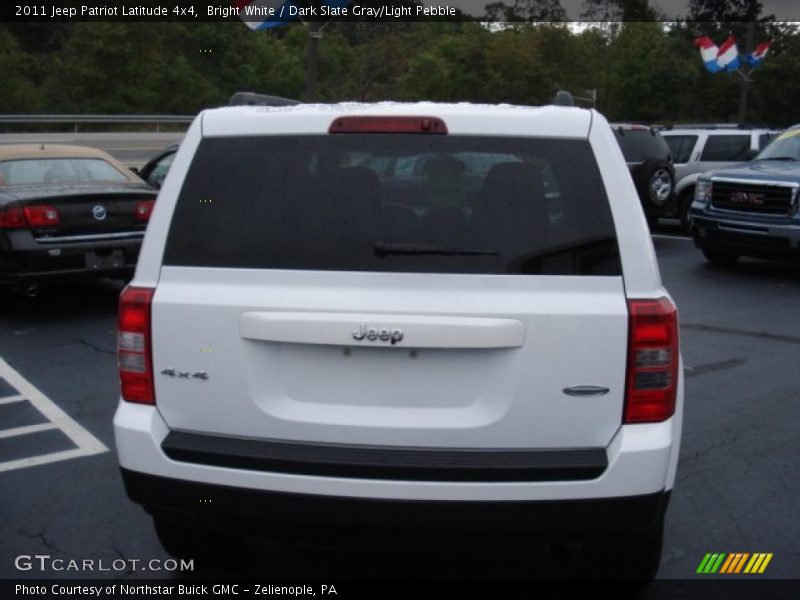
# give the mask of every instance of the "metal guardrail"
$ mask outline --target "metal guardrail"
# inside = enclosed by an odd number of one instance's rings
[[[11,115],[0,115],[0,124],[55,124],[72,123],[76,133],[80,124],[98,123],[133,124],[152,124],[156,126],[156,131],[160,131],[159,126],[163,124],[190,124],[195,117],[191,115],[105,115],[83,114],[63,114],[59,115],[47,114],[13,114]]]

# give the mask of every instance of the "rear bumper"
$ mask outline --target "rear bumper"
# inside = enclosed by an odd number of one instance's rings
[[[206,527],[276,536],[287,535],[318,538],[335,538],[379,534],[401,537],[417,534],[443,536],[472,532],[478,535],[546,539],[563,538],[585,539],[610,535],[622,537],[649,530],[656,526],[666,510],[670,493],[664,491],[641,496],[567,501],[431,501],[342,497],[257,490],[178,480],[135,472],[122,468],[122,477],[129,497],[155,515],[189,524],[200,522]]]
[[[408,500],[412,501],[498,503],[599,500],[659,494],[673,487],[678,458],[683,406],[683,391],[681,378],[675,416],[661,423],[622,426],[605,449],[605,466],[600,473],[569,477],[506,477],[502,480],[487,481],[483,475],[448,479],[432,472],[423,477],[418,472],[398,471],[384,478],[371,473],[340,470],[348,465],[337,458],[336,471],[319,471],[319,455],[304,464],[270,466],[260,460],[264,457],[255,455],[257,463],[227,462],[218,459],[219,448],[203,446],[207,456],[192,454],[192,449],[184,444],[184,454],[177,453],[165,442],[171,432],[156,407],[120,401],[114,420],[115,439],[120,466],[127,471],[156,477],[168,481],[184,481],[201,486],[231,488],[247,491],[316,496],[338,499]],[[407,468],[410,456],[401,453],[388,456],[394,464],[388,466]],[[202,512],[208,509],[198,499],[192,506]],[[133,498],[145,504],[153,501],[136,494]],[[248,461],[255,458],[249,448],[245,454]]]
[[[13,232],[27,234],[27,239],[20,238],[11,240],[0,249],[0,284],[19,284],[53,280],[104,277],[127,274],[132,274],[135,269],[142,241],[142,237],[102,240],[76,243],[72,242],[40,244],[31,238],[27,232]],[[95,253],[97,257],[111,256],[116,250],[118,259],[114,264],[96,264],[88,264],[86,257],[87,253]]]

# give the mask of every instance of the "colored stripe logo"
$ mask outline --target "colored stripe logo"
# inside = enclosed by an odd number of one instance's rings
[[[696,571],[699,574],[713,574],[717,573],[724,574],[762,574],[773,557],[773,553],[706,553]]]

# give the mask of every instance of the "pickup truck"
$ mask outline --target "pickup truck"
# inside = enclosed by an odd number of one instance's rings
[[[733,264],[742,256],[767,259],[800,261],[800,214],[798,210],[798,198],[800,186],[800,125],[796,125],[782,134],[750,162],[741,166],[704,173],[698,179],[690,212],[690,230],[696,246],[701,249],[708,260],[718,264]]]

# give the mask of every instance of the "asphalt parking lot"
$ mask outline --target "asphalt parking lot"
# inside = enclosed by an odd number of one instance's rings
[[[660,578],[692,578],[706,552],[774,553],[763,578],[800,578],[800,518],[797,511],[800,459],[798,369],[800,365],[800,270],[793,266],[747,260],[733,268],[711,267],[687,239],[660,234],[654,239],[664,281],[679,306],[685,375],[686,407],[680,466],[668,518]],[[107,281],[54,288],[33,301],[4,295],[0,300],[0,563],[0,578],[35,577],[117,577],[150,578],[187,576],[155,570],[124,569],[101,572],[17,571],[15,556],[45,554],[65,559],[140,559],[167,559],[154,534],[148,516],[125,498],[115,461],[111,421],[117,399],[115,343],[115,311],[120,282]],[[400,549],[328,552],[297,545],[276,550],[255,541],[225,566],[203,567],[192,575],[301,577],[485,575],[499,577],[515,575],[576,576],[581,567],[569,550],[539,548],[509,557],[472,551]]]

